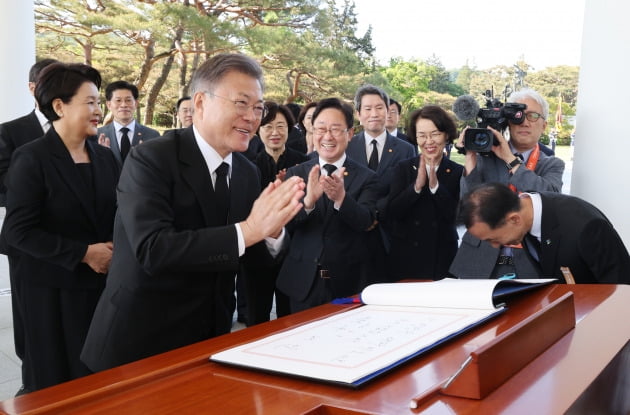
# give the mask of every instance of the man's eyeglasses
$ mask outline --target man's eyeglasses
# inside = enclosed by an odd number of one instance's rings
[[[249,104],[245,101],[241,100],[233,100],[225,97],[219,96],[209,91],[204,91],[205,94],[226,100],[231,102],[235,105],[237,113],[240,115],[243,115],[247,114],[248,109],[252,109],[254,114],[257,119],[261,119],[265,117],[268,113],[268,109],[261,103]]]
[[[328,132],[334,138],[341,138],[343,134],[347,132],[348,131],[347,127],[346,129],[336,126],[335,126],[328,128],[320,127],[314,128],[314,134],[318,135],[319,136],[323,136]]]
[[[528,121],[532,122],[536,122],[537,120],[542,118],[544,121],[544,119],[543,115],[535,112],[529,112],[525,114],[525,115]]]

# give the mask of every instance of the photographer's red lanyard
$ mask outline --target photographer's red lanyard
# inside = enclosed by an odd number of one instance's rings
[[[540,149],[537,144],[532,151],[525,166],[529,170],[534,171],[540,156]],[[514,192],[519,193],[516,187],[512,184],[508,184],[509,188]],[[522,248],[522,243],[517,245],[507,245],[508,247],[513,248]]]
[[[525,167],[529,170],[534,171],[540,156],[540,149],[538,145],[536,145],[532,151],[525,165]],[[510,183],[509,185],[508,185],[511,190],[518,193],[516,186]]]

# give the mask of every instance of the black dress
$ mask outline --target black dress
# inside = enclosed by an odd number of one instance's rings
[[[8,256],[10,274],[17,283],[14,292],[24,319],[23,339],[25,346],[22,368],[24,390],[28,392],[60,383],[91,373],[78,358],[98,299],[104,287],[106,276],[95,272],[86,264],[81,262],[90,244],[112,241],[113,227],[116,205],[116,185],[119,175],[119,168],[111,150],[88,141],[86,145],[91,163],[76,164],[55,130],[51,128],[43,137],[21,147],[14,153],[7,183],[7,211],[0,239],[0,251]]]

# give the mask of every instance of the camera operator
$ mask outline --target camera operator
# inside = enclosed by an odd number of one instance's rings
[[[491,152],[480,154],[474,151],[466,150],[464,173],[461,179],[460,190],[462,196],[481,183],[499,182],[508,185],[514,192],[541,191],[551,191],[560,193],[562,188],[562,177],[565,166],[562,160],[554,156],[547,156],[539,147],[539,140],[546,127],[549,110],[548,104],[540,94],[530,89],[525,89],[512,93],[507,102],[526,104],[524,120],[519,124],[508,122],[510,137],[509,141],[498,131],[490,128],[499,145],[493,145]],[[466,232],[449,272],[459,278],[488,278],[496,278],[508,273],[515,273],[518,278],[532,278],[540,276],[540,271],[523,250],[516,247],[493,248],[489,243],[479,240]],[[466,128],[460,135],[457,146],[463,147]]]

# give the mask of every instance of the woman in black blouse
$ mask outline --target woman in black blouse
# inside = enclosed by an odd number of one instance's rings
[[[23,392],[29,392],[89,374],[89,370],[78,359],[97,301],[104,286],[113,248],[112,238],[116,201],[115,187],[119,176],[119,168],[111,150],[86,139],[96,134],[101,115],[99,96],[101,77],[97,70],[87,65],[58,63],[47,66],[39,76],[35,91],[35,97],[43,114],[51,121],[52,126],[44,136],[21,147],[14,153],[7,179],[7,210],[1,236],[1,251],[8,256],[11,278],[24,322]]]

